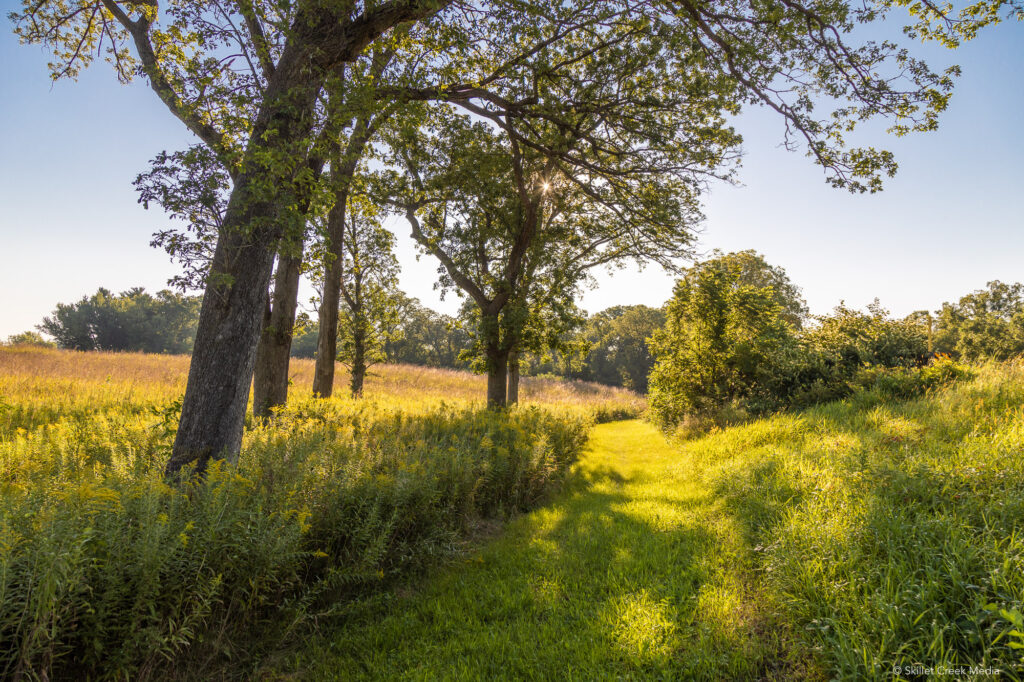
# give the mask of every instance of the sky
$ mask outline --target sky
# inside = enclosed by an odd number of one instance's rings
[[[959,63],[964,72],[937,132],[895,138],[873,128],[865,142],[893,151],[901,169],[880,194],[853,195],[825,184],[823,172],[801,153],[782,150],[782,121],[760,108],[741,114],[736,123],[745,140],[739,186],[714,185],[707,194],[698,251],[756,249],[773,265],[782,266],[803,292],[813,314],[825,314],[841,301],[860,308],[877,297],[895,315],[936,308],[995,279],[1024,282],[1024,23],[1005,23],[953,52],[933,46],[915,46],[933,68]],[[35,327],[60,302],[72,302],[102,286],[118,292],[139,285],[156,292],[178,271],[163,252],[149,246],[152,234],[169,223],[162,212],[140,206],[131,183],[159,151],[182,149],[195,141],[142,81],[121,86],[108,66],[97,62],[75,81],[50,82],[47,73],[47,55],[40,47],[19,45],[4,18],[0,50],[0,339]],[[582,306],[591,312],[622,304],[662,305],[672,293],[673,277],[656,267],[630,268],[597,277],[597,286],[583,295]],[[402,289],[433,308],[450,313],[459,307],[456,296],[438,297],[436,263],[427,255],[418,259],[404,224],[396,221]],[[14,0],[0,0],[0,12],[5,18]],[[305,286],[302,302],[312,294]]]

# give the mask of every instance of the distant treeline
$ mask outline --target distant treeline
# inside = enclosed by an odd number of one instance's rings
[[[646,394],[655,359],[651,339],[663,349],[684,347],[688,341],[698,343],[692,321],[699,315],[707,325],[717,319],[719,342],[733,354],[760,347],[750,339],[766,340],[765,334],[793,334],[839,358],[825,364],[847,367],[915,365],[939,353],[967,361],[1010,358],[1024,353],[1024,285],[994,281],[954,303],[945,303],[937,312],[919,311],[895,320],[876,303],[863,313],[841,305],[829,316],[810,316],[799,292],[781,269],[768,265],[756,252],[720,254],[685,271],[672,299],[661,308],[638,305],[612,307],[588,317],[584,312],[553,351],[521,357],[523,375],[552,375],[626,387]],[[8,344],[55,345],[64,349],[164,353],[190,353],[194,338],[202,298],[162,290],[153,295],[138,287],[116,294],[102,288],[74,303],[62,303],[36,328],[53,341],[32,330],[8,338]],[[475,355],[468,309],[455,316],[436,312],[401,292],[394,292],[387,331],[380,335],[378,354],[383,361],[445,368],[470,369]],[[318,328],[314,317],[300,313],[293,335],[292,356],[307,358],[316,357]],[[756,355],[741,360],[762,375],[769,371],[778,383],[784,373],[778,363]],[[733,376],[730,387],[718,386],[716,396],[735,395],[742,381]],[[710,359],[696,356],[691,360],[707,368]],[[796,371],[790,362],[785,372],[814,373],[806,367]],[[691,368],[691,377],[701,373]]]

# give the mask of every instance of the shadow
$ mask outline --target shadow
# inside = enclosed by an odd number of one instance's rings
[[[1013,609],[1024,594],[1017,538],[1024,521],[1024,466],[999,452],[1011,443],[998,435],[999,417],[967,414],[941,400],[898,403],[838,403],[805,411],[799,438],[775,443],[766,438],[749,453],[739,454],[714,475],[713,490],[748,545],[758,549],[754,565],[769,589],[785,596],[801,649],[813,655],[824,675],[836,679],[892,679],[892,667],[945,669],[967,666],[1001,669],[1000,679],[1024,679],[1024,661],[1009,644],[1011,625],[987,605]],[[912,671],[900,679],[926,679]],[[1006,413],[1002,423],[1010,426],[1013,417]]]
[[[320,654],[305,662],[313,679],[652,679],[750,680],[767,677],[777,657],[774,639],[757,617],[746,586],[734,573],[738,553],[747,551],[733,543],[736,536],[707,522],[715,501],[696,490],[673,495],[656,474],[624,471],[602,463],[577,467],[559,496],[544,508],[511,523],[504,534],[462,565],[436,571],[420,592],[377,604],[354,616],[324,640]]]

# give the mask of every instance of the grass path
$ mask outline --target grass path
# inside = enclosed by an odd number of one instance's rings
[[[637,420],[597,426],[571,485],[550,504],[511,523],[502,535],[459,566],[442,568],[425,580],[414,594],[392,595],[360,607],[339,631],[306,649],[294,666],[309,679],[579,679],[757,679],[769,674],[776,647],[772,629],[764,626],[745,580],[751,552],[716,496],[680,463],[680,453],[650,426]]]

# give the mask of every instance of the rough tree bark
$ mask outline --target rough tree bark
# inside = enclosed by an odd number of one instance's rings
[[[325,398],[332,396],[337,354],[337,333],[339,314],[341,280],[343,273],[344,230],[348,193],[346,188],[337,193],[335,203],[328,215],[327,251],[331,259],[326,268],[323,291],[319,311],[319,326],[313,385],[313,395]]]
[[[282,253],[279,257],[274,290],[269,311],[265,312],[265,321],[257,348],[253,387],[253,413],[255,417],[263,419],[270,417],[272,408],[286,404],[288,389],[290,351],[297,308],[297,299],[302,259],[301,251],[297,254]]]
[[[487,362],[487,404],[489,408],[496,409],[504,408],[507,403],[507,369],[508,351],[498,348],[488,348],[486,352]]]
[[[449,0],[395,1],[379,5],[354,19],[338,17],[316,3],[299,11],[293,34],[270,78],[229,203],[213,259],[201,310],[178,431],[166,471],[171,476],[191,462],[201,474],[212,456],[236,460],[241,444],[247,401],[277,243],[282,231],[274,219],[290,201],[295,182],[295,168],[268,167],[263,158],[288,158],[305,145],[312,131],[314,106],[329,69],[352,60],[388,29],[404,22],[422,19],[448,4]],[[145,27],[129,20],[127,25],[140,31]]]
[[[510,351],[508,358],[508,374],[507,405],[514,405],[518,403],[519,393],[520,366],[519,361],[519,351]]]
[[[487,406],[492,409],[504,408],[507,403],[507,386],[509,349],[500,342],[499,307],[497,311],[485,311],[482,316],[481,325],[482,338],[487,368]],[[498,308],[492,304],[491,308]]]
[[[268,297],[268,287],[281,228],[278,219],[286,198],[263,190],[270,174],[286,190],[294,184],[294,175],[287,172],[271,173],[252,157],[267,153],[291,153],[311,131],[313,106],[321,84],[304,75],[308,56],[297,50],[285,51],[268,91],[268,103],[257,120],[247,157],[233,190],[215,252],[201,310],[178,431],[166,472],[175,475],[184,465],[195,462],[196,473],[203,473],[210,457],[224,457],[233,461],[240,450],[246,409],[258,341]],[[277,135],[265,135],[273,129]]]

